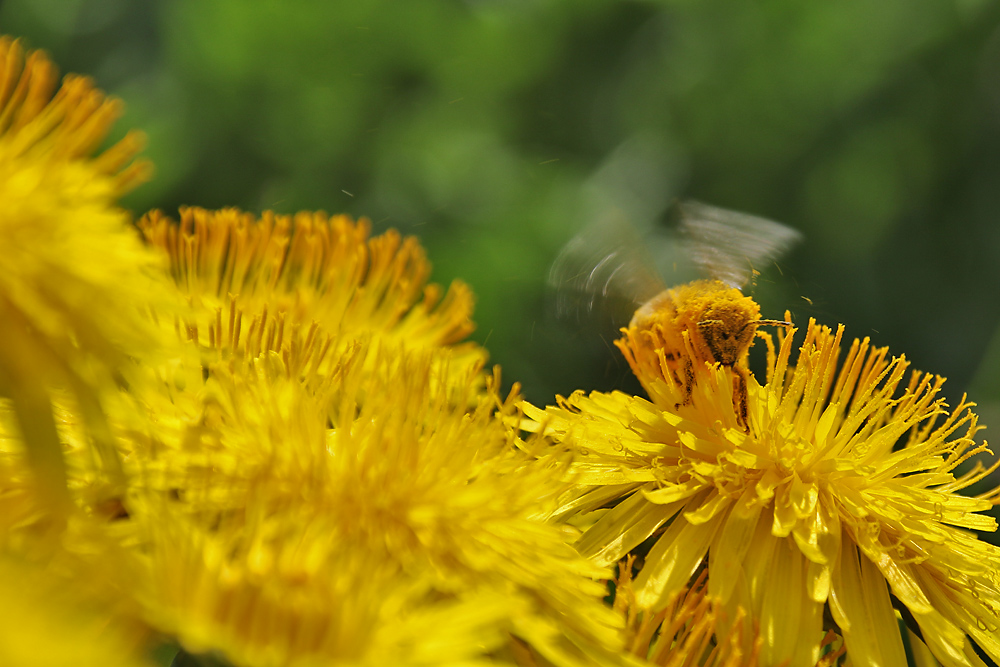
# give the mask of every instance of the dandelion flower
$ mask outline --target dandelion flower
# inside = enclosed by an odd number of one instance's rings
[[[562,485],[552,470],[522,455],[508,426],[515,400],[498,401],[491,384],[485,397],[477,387],[478,368],[466,369],[463,392],[477,405],[471,414],[433,374],[452,375],[439,351],[407,352],[393,346],[358,343],[342,357],[324,391],[307,388],[275,352],[247,362],[227,361],[211,369],[204,419],[190,426],[186,460],[149,445],[148,483],[135,489],[130,520],[136,523],[137,556],[146,572],[140,599],[153,626],[176,635],[191,652],[220,651],[236,665],[294,665],[336,660],[359,665],[424,665],[516,663],[520,656],[557,665],[618,664],[619,620],[603,603],[605,569],[589,563],[570,546],[574,531],[546,521]],[[155,458],[158,450],[169,456],[162,468]]]
[[[259,217],[232,209],[217,211],[186,208],[178,223],[154,211],[139,223],[150,245],[169,259],[171,276],[190,305],[176,323],[181,340],[192,343],[176,349],[173,361],[150,370],[160,380],[134,388],[135,400],[143,406],[140,411],[124,400],[115,415],[118,428],[128,434],[118,442],[132,461],[149,463],[150,447],[157,448],[155,462],[167,477],[172,469],[184,470],[184,479],[189,481],[189,460],[210,455],[226,456],[209,428],[215,408],[211,374],[218,368],[248,368],[243,362],[279,355],[287,373],[315,393],[335,382],[343,359],[362,339],[384,346],[383,359],[391,359],[407,350],[428,351],[432,360],[452,370],[448,376],[430,372],[430,380],[464,393],[470,368],[481,368],[485,350],[462,339],[471,331],[472,294],[464,284],[455,282],[446,293],[437,285],[426,282],[431,268],[416,238],[402,239],[394,230],[371,239],[367,221],[307,212],[286,216],[266,212]],[[155,424],[157,438],[146,437],[149,419]],[[465,407],[477,404],[475,393],[464,396]],[[247,469],[246,459],[232,464]]]
[[[126,212],[116,206],[117,198],[149,176],[149,164],[132,161],[143,140],[134,132],[101,153],[94,154],[121,110],[119,101],[105,98],[86,77],[68,75],[56,93],[56,70],[41,52],[25,54],[19,42],[0,36],[0,248],[0,337],[5,342],[0,351],[0,395],[12,399],[32,464],[47,497],[65,500],[65,475],[49,406],[49,390],[55,385],[73,390],[85,415],[99,426],[101,418],[94,400],[98,384],[128,364],[128,357],[145,355],[160,340],[149,320],[139,313],[143,304],[156,303],[164,287],[162,260],[144,247]]]
[[[746,368],[745,346],[729,363],[699,352],[694,340],[703,327],[696,317],[679,332],[667,330],[678,321],[636,319],[618,344],[652,400],[619,393],[577,393],[544,410],[526,406],[530,429],[543,430],[576,453],[572,474],[579,487],[556,514],[587,526],[577,548],[600,565],[613,562],[648,539],[651,546],[634,584],[639,605],[659,610],[707,563],[709,592],[731,616],[742,607],[761,628],[761,665],[816,664],[824,634],[824,605],[828,605],[853,664],[906,665],[894,600],[918,629],[931,652],[944,665],[979,665],[973,642],[994,659],[1000,658],[1000,550],[967,532],[996,530],[995,520],[981,513],[997,501],[997,490],[973,497],[959,493],[990,473],[978,464],[962,475],[955,468],[987,448],[974,442],[978,420],[966,401],[949,410],[940,394],[943,378],[908,370],[909,362],[856,339],[840,363],[843,326],[834,331],[811,322],[792,366],[792,336],[780,331],[777,350],[767,333],[767,381],[762,386]],[[752,311],[735,330],[760,318]]]
[[[218,354],[254,357],[271,350],[298,357],[301,365],[313,364],[314,372],[321,372],[356,337],[371,335],[415,350],[448,346],[460,356],[453,364],[457,372],[486,358],[482,349],[463,340],[471,331],[472,294],[467,286],[456,280],[447,291],[428,281],[430,266],[416,238],[403,238],[393,230],[372,238],[367,220],[354,221],[346,216],[329,216],[321,212],[301,212],[291,216],[265,212],[259,217],[233,209],[214,211],[184,207],[178,223],[154,210],[138,223],[149,243],[169,257],[171,275],[191,305],[191,315],[182,324],[183,336]],[[306,350],[316,356],[303,357]]]

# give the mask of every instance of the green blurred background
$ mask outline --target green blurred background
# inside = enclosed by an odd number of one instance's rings
[[[256,0],[6,0],[0,7],[0,28],[50,52],[63,70],[92,74],[102,88],[125,99],[129,111],[118,129],[144,128],[158,176],[126,202],[135,211],[184,205],[278,210],[319,209],[371,217],[378,232],[392,226],[423,239],[440,282],[463,278],[478,294],[476,337],[533,402],[548,403],[557,392],[630,386],[627,369],[607,342],[613,327],[555,319],[545,276],[559,249],[583,227],[601,219],[610,202],[640,227],[660,224],[673,198],[690,198],[779,220],[804,232],[804,241],[760,278],[755,293],[771,318],[789,308],[799,323],[812,316],[905,354],[920,368],[946,375],[952,402],[968,390],[981,405],[986,423],[1000,422],[1000,112],[1000,4],[978,0],[803,1],[443,0],[398,1]]]

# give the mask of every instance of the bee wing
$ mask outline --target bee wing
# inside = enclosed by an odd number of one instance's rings
[[[802,238],[801,233],[778,222],[689,200],[677,204],[680,212],[679,230],[686,239],[691,259],[709,275],[734,287],[744,287],[754,274],[755,268],[775,259],[784,253]]]
[[[648,254],[635,228],[627,222],[621,214],[610,213],[585,228],[564,246],[551,266],[548,277],[548,283],[555,296],[557,315],[562,318],[572,318],[578,321],[592,320],[595,312],[607,314],[614,318],[627,320],[636,307],[664,289],[665,285]]]

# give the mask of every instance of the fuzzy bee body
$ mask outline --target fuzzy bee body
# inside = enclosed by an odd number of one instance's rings
[[[759,324],[775,322],[761,319],[758,304],[750,297],[718,280],[698,280],[663,291],[637,309],[628,328],[623,329],[629,358],[655,358],[658,363],[644,365],[654,371],[653,377],[661,377],[678,390],[674,394],[678,399],[672,407],[678,409],[691,404],[699,367],[716,364],[729,368],[734,375],[733,400],[738,426],[747,427],[747,386],[748,374],[747,357]]]

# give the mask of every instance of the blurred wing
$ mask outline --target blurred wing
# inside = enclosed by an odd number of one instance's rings
[[[570,318],[580,321],[592,320],[595,313],[610,315],[614,319],[629,318],[637,305],[647,301],[665,288],[635,229],[620,216],[611,215],[585,228],[564,246],[550,268],[548,282],[555,295],[557,315],[561,318]]]
[[[692,260],[710,276],[735,287],[744,287],[753,275],[756,268],[777,258],[789,249],[802,238],[801,233],[782,224],[770,220],[693,201],[684,201],[679,204],[680,216],[679,229],[687,241],[688,251]]]

